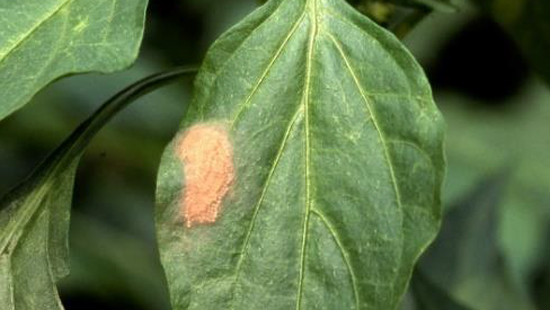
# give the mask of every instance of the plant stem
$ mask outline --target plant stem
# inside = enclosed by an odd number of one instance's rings
[[[139,98],[180,78],[187,76],[195,75],[198,70],[196,66],[186,66],[177,68],[164,72],[151,75],[140,80],[127,87],[115,95],[107,101],[94,113],[86,120],[78,126],[74,132],[67,138],[20,184],[10,191],[5,196],[0,198],[0,209],[5,207],[2,202],[12,200],[14,196],[23,195],[27,187],[40,184],[46,179],[67,168],[82,154],[89,142],[103,127],[107,123],[120,111]]]

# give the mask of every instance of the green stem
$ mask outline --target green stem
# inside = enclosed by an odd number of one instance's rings
[[[153,91],[177,80],[182,77],[195,75],[198,70],[196,66],[186,66],[151,75],[127,87],[115,95],[107,101],[94,113],[86,120],[78,126],[74,132],[36,168],[24,182],[11,191],[0,200],[0,209],[7,207],[2,202],[13,200],[14,196],[24,195],[25,189],[29,187],[37,186],[50,176],[55,176],[58,172],[67,168],[79,157],[91,140],[102,128],[107,123],[119,112],[131,103],[145,95]]]

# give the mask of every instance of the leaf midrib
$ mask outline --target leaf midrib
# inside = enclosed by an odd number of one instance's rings
[[[250,94],[235,115],[231,123],[233,126],[244,109],[245,110],[252,98],[263,82],[271,69],[292,37],[304,16],[309,15],[312,22],[309,38],[308,49],[308,56],[306,60],[306,72],[304,92],[302,104],[290,121],[275,160],[265,182],[262,193],[255,209],[247,235],[237,263],[234,285],[237,284],[243,261],[258,210],[262,203],[273,173],[277,166],[279,159],[285,148],[286,142],[300,112],[304,112],[305,120],[305,171],[306,194],[301,254],[300,259],[301,263],[298,287],[296,309],[301,309],[303,291],[309,222],[311,212],[317,213],[321,220],[330,232],[341,251],[350,274],[357,310],[360,305],[357,281],[352,267],[347,256],[347,252],[340,243],[337,235],[333,231],[321,212],[311,206],[311,197],[310,152],[311,148],[309,124],[309,108],[311,88],[311,76],[314,46],[318,33],[318,23],[317,0],[306,0],[304,14],[296,22],[257,82]],[[323,32],[329,35],[346,65],[347,70],[351,76],[365,103],[384,151],[384,156],[389,172],[399,211],[402,212],[402,203],[393,166],[388,147],[388,143],[380,127],[370,103],[369,93],[364,90],[347,57],[333,35],[328,32]],[[411,94],[398,96],[412,98]],[[236,299],[234,286],[233,301]],[[391,93],[386,95],[399,95]],[[235,308],[233,303],[231,309]]]
[[[318,33],[316,0],[307,0],[304,12],[297,20],[287,35],[248,96],[232,119],[231,124],[233,128],[241,113],[245,109],[269,73],[270,70],[281,55],[287,44],[291,39],[306,15],[310,15],[313,27],[310,33],[307,62],[306,85],[304,89],[303,103],[291,119],[286,130],[278,151],[276,157],[264,184],[262,192],[255,208],[242,250],[240,252],[238,261],[236,267],[231,309],[234,309],[235,303],[236,285],[238,281],[244,257],[249,243],[251,232],[255,225],[257,215],[263,201],[273,175],[284,150],[289,136],[299,115],[303,112],[306,116],[306,155],[305,166],[307,171],[305,175],[306,183],[306,208],[302,238],[301,264],[298,288],[296,309],[301,309],[301,301],[303,286],[307,233],[309,225],[309,217],[311,212],[316,212],[335,240],[339,249],[348,268],[350,274],[356,305],[359,310],[359,295],[355,275],[347,256],[347,252],[339,242],[339,238],[334,232],[322,213],[311,208],[309,162],[310,143],[309,134],[309,113],[304,112],[309,105],[309,99],[311,87],[311,75],[314,45],[315,39]]]
[[[311,66],[315,41],[318,33],[318,25],[317,0],[308,0],[308,7],[312,16],[313,25],[310,36],[309,47],[309,55],[307,59],[306,92],[304,102],[306,137],[306,161],[305,165],[306,171],[306,207],[304,223],[302,253],[301,257],[302,261],[300,271],[300,277],[296,309],[300,310],[303,288],[303,282],[307,241],[308,237],[309,218],[311,211],[311,199],[309,156],[311,148],[309,134],[309,115],[308,111],[310,90]],[[397,183],[397,181],[386,138],[382,131],[369,99],[349,61],[338,41],[330,32],[325,31],[337,49],[340,56],[345,63],[347,70],[353,79],[355,85],[360,93],[362,98],[369,113],[383,149],[385,161],[387,165],[399,212],[403,211],[401,195]],[[355,295],[356,306],[359,310],[359,299],[353,269],[349,263],[345,254],[346,252],[336,240],[338,246],[342,252],[345,261],[348,266]],[[317,211],[323,220],[321,211]],[[335,235],[332,236],[337,239]]]
[[[40,187],[29,196],[24,199],[21,203],[23,207],[21,211],[16,213],[14,217],[8,224],[7,234],[0,235],[0,254],[4,254],[7,249],[10,253],[8,247],[14,242],[13,238],[16,237],[18,241],[23,232],[23,230],[40,208],[43,199],[51,189],[55,182],[54,181],[56,177],[66,163],[64,161],[64,157],[61,160],[49,168],[47,168],[47,172],[44,172],[46,176],[42,181]],[[74,144],[67,149],[67,154],[73,152],[77,147]],[[12,245],[16,246],[17,244]]]
[[[258,201],[254,209],[254,213],[251,220],[242,248],[239,254],[239,258],[236,265],[235,272],[235,279],[233,282],[233,295],[231,309],[234,309],[234,302],[236,291],[236,287],[242,267],[242,263],[249,244],[252,231],[255,225],[256,219],[270,184],[273,175],[286,146],[286,143],[294,126],[294,125],[303,109],[301,106],[295,113],[288,125],[273,163],[268,174]],[[231,124],[232,129],[245,107],[249,104],[251,99],[257,91],[267,76],[269,72],[282,53],[293,36],[306,15],[306,10],[299,18],[298,18],[278,49],[275,55],[271,60],[253,89],[250,94],[232,119]],[[276,11],[272,13],[274,15],[280,7],[278,7]]]
[[[6,50],[3,55],[0,53],[0,65],[22,44],[27,40],[32,37],[32,36],[37,30],[65,7],[72,3],[75,0],[65,0],[65,2],[60,3],[58,7],[44,15],[44,16],[23,35],[10,46]]]
[[[300,269],[296,305],[296,309],[300,310],[302,305],[303,288],[304,282],[306,257],[311,205],[311,199],[310,154],[311,147],[310,134],[310,120],[309,109],[311,90],[311,85],[312,63],[315,45],[318,32],[317,5],[317,0],[307,0],[306,6],[308,14],[310,18],[311,26],[308,44],[308,55],[306,61],[306,71],[304,91],[303,101],[305,134],[305,156],[304,160],[305,170],[304,176],[305,178],[305,200],[304,221],[302,235],[302,243],[300,259]]]
[[[28,198],[23,200],[22,204],[23,206],[23,210],[17,213],[14,217],[8,224],[7,233],[0,237],[0,243],[0,256],[10,252],[11,251],[7,248],[12,244],[14,236],[21,236],[17,233],[23,229],[38,209],[40,205],[40,201],[45,197],[46,193],[50,190],[51,186],[47,179],[37,192]]]

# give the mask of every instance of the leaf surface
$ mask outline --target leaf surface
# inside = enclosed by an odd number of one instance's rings
[[[156,219],[161,258],[167,276],[173,309],[394,309],[402,296],[415,260],[436,234],[440,218],[440,189],[444,166],[442,146],[443,121],[433,102],[429,85],[420,67],[395,37],[372,22],[341,0],[272,0],[227,32],[210,48],[196,82],[195,99],[181,126],[181,131],[166,149],[159,172]],[[190,129],[214,127],[228,135],[232,146],[233,178],[227,194],[207,181],[198,190],[195,182],[196,170],[204,169],[208,179],[228,165],[224,156],[222,165],[214,160],[201,160],[186,165],[181,155],[205,152],[198,143],[189,149],[182,148]],[[192,223],[185,217],[195,213],[196,202],[211,199],[211,207],[221,202],[220,213],[204,212],[212,223]],[[222,152],[232,153],[224,146],[202,158],[214,158]],[[186,196],[187,189],[196,196]]]
[[[106,103],[74,132],[69,138],[44,161],[30,177],[0,200],[0,303],[2,310],[56,310],[63,309],[55,285],[56,281],[68,274],[68,233],[70,217],[70,209],[75,169],[82,153],[93,136],[119,111],[129,103],[169,81],[194,71],[185,68],[149,77],[131,86]]]
[[[130,65],[137,56],[143,32],[145,11],[148,0],[56,0],[22,1],[0,0],[0,120],[26,104],[35,93],[52,81],[64,75],[93,71],[110,72],[122,69]]]

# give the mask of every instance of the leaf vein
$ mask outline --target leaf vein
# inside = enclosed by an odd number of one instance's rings
[[[234,303],[236,286],[239,279],[245,254],[248,248],[252,232],[255,226],[256,220],[260,209],[263,204],[267,191],[270,185],[275,171],[286,147],[288,139],[301,112],[303,111],[301,105],[292,118],[285,132],[285,134],[279,148],[274,161],[271,167],[265,182],[259,199],[254,209],[254,212],[241,250],[239,254],[239,258],[235,270],[235,278],[233,282],[233,300],[231,309],[234,309]]]
[[[388,142],[386,140],[378,123],[376,115],[373,110],[370,102],[367,97],[367,94],[364,90],[360,83],[358,78],[355,73],[336,38],[329,33],[327,34],[335,45],[340,55],[344,61],[347,69],[354,81],[354,82],[360,93],[366,106],[378,135],[385,153],[384,156],[386,160],[386,163],[390,172],[391,181],[392,181],[397,202],[401,209],[401,200],[393,167],[388,147],[387,146]]]
[[[433,165],[433,160],[429,154],[416,143],[415,142],[399,139],[392,139],[388,140],[388,143],[399,144],[403,144],[409,146],[414,149],[420,153],[435,167],[434,163]]]
[[[231,61],[238,53],[243,46],[252,36],[260,27],[263,24],[275,17],[281,6],[280,4],[269,16],[252,29],[246,38],[240,42],[226,60],[216,71],[212,73],[214,77],[210,84],[214,85],[219,77],[220,77],[222,72],[226,69],[228,65]],[[203,107],[204,103],[199,107],[200,111],[201,119],[204,119]],[[213,44],[212,48],[215,48],[216,43]]]
[[[231,129],[233,127],[245,108],[249,105],[252,98],[256,93],[266,78],[275,63],[280,57],[280,56],[290,40],[293,36],[298,28],[305,15],[304,12],[297,20],[287,35],[279,48],[268,64],[268,65],[255,85],[251,92],[246,99],[241,105],[231,122]]]
[[[375,44],[379,46],[381,51],[383,51],[400,70],[396,70],[403,76],[404,80],[408,81],[406,74],[407,69],[403,67],[395,57],[395,56],[388,52],[387,47],[382,45],[378,39],[369,34],[364,30],[357,25],[349,21],[343,17],[338,13],[332,10],[328,9],[326,11],[328,15],[332,16],[336,20],[341,22],[357,30],[359,34],[360,34],[372,40]],[[408,91],[407,95],[413,97],[412,91],[410,85],[406,85],[408,86]],[[365,94],[369,94],[366,91]]]
[[[346,66],[347,70],[353,78],[355,84],[359,91],[372,120],[373,125],[376,130],[380,140],[384,153],[385,160],[388,167],[389,173],[395,196],[397,205],[402,218],[403,216],[403,208],[401,196],[399,189],[388,146],[388,143],[381,129],[377,120],[377,117],[365,92],[365,91],[361,85],[359,79],[351,66],[350,62],[344,52],[337,39],[332,34],[326,33],[336,47]],[[402,230],[400,234],[404,234]],[[400,251],[400,252],[402,256],[402,251]]]
[[[306,62],[306,70],[303,102],[305,118],[305,180],[305,208],[304,221],[302,235],[302,243],[300,259],[300,271],[298,284],[297,301],[296,306],[297,310],[301,309],[304,282],[306,251],[308,235],[309,219],[311,206],[310,161],[310,151],[311,147],[309,121],[309,110],[311,86],[312,65],[315,41],[318,34],[317,5],[317,0],[308,0],[306,6],[309,11],[312,25],[309,38],[307,59]]]
[[[349,254],[344,248],[336,231],[332,226],[328,220],[320,211],[315,208],[311,208],[311,212],[319,217],[321,221],[326,227],[329,232],[334,239],[338,248],[340,251],[351,278],[352,286],[356,305],[356,309],[359,310],[360,308],[359,291],[357,285],[357,278],[349,260]]]
[[[35,25],[25,34],[10,47],[9,47],[7,52],[3,55],[0,54],[0,64],[2,64],[8,57],[13,52],[22,44],[32,36],[41,26],[58,13],[65,7],[72,3],[75,0],[67,0],[67,1],[59,5],[59,7],[55,9],[49,14],[47,15]]]

